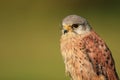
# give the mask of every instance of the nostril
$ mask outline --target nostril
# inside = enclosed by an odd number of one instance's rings
[[[64,34],[68,32],[67,30],[64,30]]]

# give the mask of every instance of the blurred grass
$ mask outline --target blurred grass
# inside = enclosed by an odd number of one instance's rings
[[[120,9],[119,3],[120,1],[114,0],[90,0],[92,1],[86,0],[82,1],[78,0],[65,1],[51,0],[53,1],[43,0],[9,0],[3,0],[5,1],[0,1],[0,80],[50,80],[48,79],[55,80],[69,80],[69,78],[65,76],[64,71],[64,66],[59,47],[59,41],[61,33],[60,29],[61,25],[61,20],[66,16],[70,14],[77,14],[87,18],[91,25],[101,36],[107,43],[113,54],[116,63],[117,71],[120,76],[120,69],[119,67],[120,65],[119,60],[120,62],[119,56],[120,50],[118,49],[120,45],[119,40],[120,42],[120,35],[119,37],[120,31],[119,32],[120,26],[120,17],[120,12],[119,7]]]

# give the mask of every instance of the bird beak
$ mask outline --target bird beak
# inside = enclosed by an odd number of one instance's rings
[[[71,32],[72,31],[72,27],[68,25],[64,26],[63,25],[64,33]]]

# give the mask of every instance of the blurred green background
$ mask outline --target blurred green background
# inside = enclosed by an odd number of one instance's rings
[[[120,43],[120,4],[120,0],[50,0],[1,0],[0,3],[0,80],[69,80],[69,78],[65,76],[64,69],[64,65],[61,54],[60,53],[59,45],[59,41],[61,34],[61,22],[64,17],[71,14],[76,14],[84,17],[87,18],[91,25],[96,31],[96,32],[100,34],[103,39],[104,39],[111,50],[116,63],[117,71],[120,76],[120,60],[119,56],[120,50],[119,51]]]

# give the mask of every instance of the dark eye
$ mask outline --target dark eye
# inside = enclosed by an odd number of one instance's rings
[[[79,25],[78,24],[74,24],[73,23],[72,28],[78,28]]]

